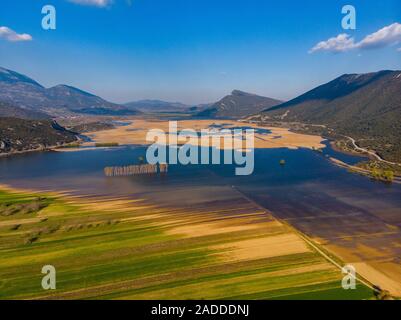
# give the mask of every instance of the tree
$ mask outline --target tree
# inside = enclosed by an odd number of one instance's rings
[[[391,182],[394,180],[394,172],[391,170],[386,170],[382,173],[384,174],[382,175],[385,180]]]
[[[380,179],[381,175],[381,174],[380,170],[375,167],[374,166],[371,170],[371,176],[375,179]]]

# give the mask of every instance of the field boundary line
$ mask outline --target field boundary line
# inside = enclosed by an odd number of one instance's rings
[[[302,239],[318,253],[324,258],[336,267],[342,271],[343,267],[326,253],[308,236],[284,220],[276,217],[274,214],[250,198],[241,191],[236,187],[232,185],[232,189],[236,191],[241,195],[247,200],[259,208],[272,215],[276,220],[290,228],[292,230]],[[379,292],[374,286],[374,285],[360,275],[354,278],[359,281],[371,289],[375,292]],[[338,255],[333,254],[337,259],[342,260],[336,256]]]

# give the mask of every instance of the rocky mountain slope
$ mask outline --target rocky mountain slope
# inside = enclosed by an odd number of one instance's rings
[[[136,110],[143,112],[181,112],[189,110],[190,106],[184,104],[179,102],[170,102],[158,100],[141,100],[137,101],[131,102],[123,104],[130,109],[134,108]]]
[[[123,106],[109,102],[97,96],[73,87],[65,85],[60,85],[47,89],[34,80],[26,76],[10,70],[0,67],[0,101],[8,103],[13,106],[20,107],[30,110],[40,111],[52,115],[60,115],[68,113],[100,114],[109,115],[119,115],[136,114],[139,112],[132,108],[129,109]]]
[[[0,118],[0,155],[16,153],[34,150],[40,150],[69,143],[78,140],[75,134],[65,129],[52,120],[28,120],[13,118]]]
[[[208,108],[202,111],[197,114],[198,117],[215,118],[229,118],[234,119],[257,113],[265,109],[282,103],[282,101],[245,92],[237,90],[234,90],[231,94],[225,97]]]
[[[337,133],[355,138],[360,146],[374,149],[385,158],[395,160],[401,160],[401,71],[382,71],[366,74],[345,74],[329,82],[311,90],[292,100],[265,110],[258,117],[267,121],[274,121],[297,122],[322,125],[332,129]]]
[[[31,110],[18,107],[10,105],[10,104],[2,102],[0,102],[0,117],[12,117],[24,119],[45,119],[49,118],[49,115],[39,111]]]

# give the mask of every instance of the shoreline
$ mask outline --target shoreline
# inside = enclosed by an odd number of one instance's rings
[[[14,156],[18,155],[29,154],[27,153],[44,152],[51,151],[55,150],[58,146],[53,146],[51,147],[39,149],[30,149],[18,151],[9,152],[5,153],[0,153],[0,158],[5,158]]]
[[[336,151],[341,153],[345,155],[360,157],[362,156],[366,156],[367,159],[371,159],[368,154],[361,153],[350,150],[346,150],[339,148],[336,144],[337,140],[330,139],[326,139],[329,141],[330,145],[334,151]]]
[[[370,180],[386,183],[394,183],[401,184],[401,176],[397,175],[394,176],[394,180],[392,181],[387,181],[383,179],[376,179],[371,176],[371,172],[369,170],[365,169],[352,165],[350,165],[340,160],[333,157],[329,157],[330,161],[335,165],[343,168],[348,169],[349,173],[354,173],[365,176],[366,177],[372,179]]]
[[[3,158],[10,157],[17,155],[23,155],[23,154],[39,152],[55,151],[60,148],[67,147],[73,143],[82,142],[83,142],[83,139],[79,137],[84,135],[76,135],[77,140],[73,141],[74,142],[65,143],[60,145],[56,145],[50,146],[43,148],[29,149],[16,151],[3,153],[0,153],[0,158],[5,157]]]

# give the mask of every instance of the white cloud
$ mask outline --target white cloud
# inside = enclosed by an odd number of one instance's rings
[[[401,48],[398,48],[397,51],[400,52],[401,52]]]
[[[16,42],[21,41],[30,41],[32,40],[32,36],[28,34],[19,34],[17,33],[13,30],[7,27],[3,26],[1,26],[0,29],[0,38],[3,38],[7,40],[8,41]]]
[[[105,7],[112,4],[113,0],[67,0],[70,2],[77,4],[91,6],[101,7]]]
[[[367,49],[380,48],[388,46],[397,44],[401,42],[401,23],[394,23],[367,36],[361,41],[356,43],[354,39],[350,35],[346,34],[341,34],[336,37],[331,38],[325,41],[322,41],[315,45],[308,53],[313,53],[318,51],[322,51],[333,52],[335,53],[348,51],[354,49],[360,49],[362,50]]]
[[[350,35],[346,34],[340,34],[336,37],[334,37],[329,39],[325,41],[322,41],[315,45],[309,52],[309,53],[313,53],[319,51],[341,52],[343,52],[351,49],[355,47],[355,43],[354,38],[351,38]]]
[[[394,23],[381,29],[376,32],[366,36],[363,40],[358,43],[358,48],[365,49],[383,47],[401,42],[401,23]]]

